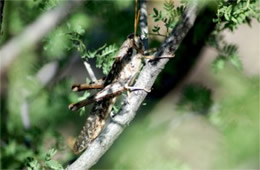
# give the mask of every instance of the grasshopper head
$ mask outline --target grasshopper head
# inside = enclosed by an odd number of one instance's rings
[[[140,37],[138,36],[133,35],[135,34],[129,34],[127,38],[131,40],[132,42],[133,40],[133,46],[136,51],[137,49],[137,52],[142,53],[143,53],[144,49],[144,47]]]
[[[130,34],[127,38],[127,39],[122,45],[120,48],[120,49],[116,57],[117,58],[121,59],[120,60],[124,58],[129,59],[133,58],[131,57],[138,53],[141,54],[143,54],[144,48],[141,40],[139,36],[134,36],[134,34]]]

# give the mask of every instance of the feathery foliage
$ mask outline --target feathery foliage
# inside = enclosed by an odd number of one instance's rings
[[[162,11],[155,8],[153,8],[153,14],[151,14],[152,17],[154,22],[157,23],[162,22],[164,25],[166,29],[166,36],[168,35],[177,23],[184,10],[184,5],[183,5],[176,7],[175,6],[173,0],[169,0],[164,2],[163,7],[164,10]],[[152,28],[152,32],[153,32],[158,35],[160,35],[162,34],[158,31],[162,28],[157,25]]]
[[[218,8],[216,18],[212,21],[216,23],[216,27],[214,31],[208,41],[209,45],[216,49],[218,53],[218,55],[212,65],[213,71],[217,72],[223,69],[227,61],[231,63],[234,67],[241,70],[242,69],[242,65],[238,55],[238,47],[234,44],[230,44],[224,40],[223,36],[221,35],[224,30],[228,30],[233,31],[237,29],[240,25],[245,23],[249,25],[252,19],[256,19],[260,23],[260,14],[259,1],[255,0],[220,0],[218,3]]]
[[[219,32],[225,29],[229,29],[229,30],[233,31],[240,25],[244,23],[250,24],[250,23],[252,19],[257,19],[259,23],[260,21],[260,10],[259,5],[260,5],[258,0],[221,0],[218,5],[218,9],[216,17],[213,21],[217,23],[217,31]]]
[[[118,50],[118,48],[115,44],[111,45],[108,45],[108,46],[105,44],[99,48],[98,49],[91,52],[92,51],[86,51],[85,56],[81,57],[85,60],[87,60],[87,58],[96,58],[96,67],[98,68],[102,68],[103,73],[106,75],[107,75],[111,68],[114,61],[115,56]]]

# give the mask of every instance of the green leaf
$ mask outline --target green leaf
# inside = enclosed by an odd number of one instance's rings
[[[51,160],[52,157],[56,154],[57,150],[54,148],[53,148],[49,150],[48,151],[45,156],[45,160],[47,161]]]
[[[82,96],[78,98],[78,102],[79,101],[83,100],[90,96],[90,93],[87,91],[86,90]]]
[[[215,72],[219,72],[220,71],[224,68],[226,61],[226,57],[222,56],[218,56],[214,61],[212,64],[212,67]]]
[[[159,14],[155,16],[153,16],[154,19],[153,20],[154,22],[158,22],[158,21],[162,20],[162,11],[159,11]]]
[[[27,158],[28,162],[26,165],[27,169],[30,170],[41,170],[42,169],[40,163],[35,159],[31,157],[29,157]]]
[[[5,154],[8,156],[14,155],[16,151],[17,145],[16,141],[13,140],[9,142],[9,143],[5,148]]]
[[[168,12],[172,12],[173,9],[174,11],[174,6],[175,8],[174,3],[172,0],[168,0],[170,1],[165,1],[163,5],[164,5],[164,9]]]
[[[84,115],[86,111],[85,107],[82,107],[80,110],[80,111],[79,115],[82,116]]]
[[[53,170],[63,170],[64,169],[60,163],[54,160],[48,160],[50,161],[46,161],[46,163],[47,167],[48,167]]]
[[[67,51],[68,48],[70,44],[70,39],[67,35],[62,28],[57,28],[57,29],[49,34],[44,40],[44,55],[45,55],[49,58],[47,59],[53,60],[54,58],[61,59],[61,56],[64,56]]]
[[[89,50],[85,52],[84,57],[85,59],[85,57],[89,58],[93,58],[97,57],[97,54],[101,52],[102,52],[103,49],[107,47],[107,46],[105,43],[104,45],[100,47],[94,51],[93,52],[89,51]]]
[[[159,26],[154,26],[152,30],[152,31],[156,33],[157,32],[159,32],[160,28]]]
[[[207,113],[213,102],[212,99],[212,95],[211,90],[199,84],[190,84],[183,89],[182,95],[179,103],[180,109],[189,109],[196,112],[201,113]]]
[[[115,45],[111,45],[107,47],[103,50],[102,51],[100,57],[104,57],[111,54],[111,53],[115,53],[117,51],[117,47],[116,49]]]
[[[117,114],[119,110],[119,107],[114,105],[113,106],[113,110],[114,114]]]
[[[226,56],[230,56],[236,54],[234,53],[238,53],[237,52],[238,47],[234,44],[225,44],[222,50],[222,51]]]
[[[87,29],[90,24],[90,22],[89,18],[86,14],[82,13],[77,13],[73,15],[70,19],[67,24],[69,25],[69,28],[70,32],[75,32],[82,35],[83,34],[84,34],[86,29]]]
[[[238,70],[242,70],[242,64],[238,56],[237,55],[233,55],[229,57],[229,60],[232,65],[236,67],[234,68],[240,69]]]
[[[226,10],[224,14],[224,16],[226,20],[230,20],[231,13],[232,7],[232,5],[229,5]]]
[[[159,16],[157,15],[159,14],[157,9],[155,8],[153,8],[153,10],[155,14],[155,16]]]
[[[168,19],[169,18],[164,17],[163,19],[162,17],[162,21],[165,23],[167,23]]]
[[[118,46],[117,48],[115,44],[111,45],[110,45],[103,50],[98,54],[97,55],[97,60],[96,67],[101,68],[103,72],[106,76],[110,70],[112,65],[114,61],[115,56],[118,50]]]

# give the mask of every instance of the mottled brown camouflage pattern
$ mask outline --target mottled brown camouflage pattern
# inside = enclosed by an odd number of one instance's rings
[[[116,96],[121,94],[125,90],[125,85],[132,85],[136,76],[140,70],[141,64],[141,59],[143,50],[143,46],[139,37],[134,36],[130,35],[127,39],[122,45],[116,57],[111,70],[106,78],[104,82],[104,88],[95,95],[87,99],[80,105],[74,104],[70,105],[70,109],[74,110],[74,106],[81,107],[94,101],[95,103],[86,122],[77,139],[73,149],[74,153],[79,153],[88,147],[88,144],[92,141],[101,133],[105,126],[106,121],[109,115],[116,100]]]

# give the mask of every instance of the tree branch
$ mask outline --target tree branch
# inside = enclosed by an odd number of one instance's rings
[[[109,148],[121,133],[123,130],[131,121],[135,116],[138,109],[143,101],[148,94],[144,91],[139,91],[131,92],[127,102],[122,107],[119,112],[107,125],[107,126],[98,138],[91,143],[88,148],[77,160],[67,167],[68,170],[80,170],[87,169],[93,166]],[[197,13],[197,3],[194,2],[186,9],[183,15],[182,19],[177,25],[170,35],[164,42],[156,53],[154,57],[169,56],[173,56],[176,50],[187,33],[194,23]],[[150,62],[148,61],[142,70],[135,85],[135,86],[140,87],[145,87],[146,89],[150,89],[154,83],[155,79],[162,70],[167,62],[168,62],[169,58],[161,59],[154,60]]]
[[[67,1],[58,7],[43,14],[33,23],[26,28],[21,34],[7,42],[0,50],[1,61],[0,64],[0,73],[7,68],[12,61],[19,55],[24,51],[33,46],[38,42],[50,31],[54,28],[66,18],[73,10],[76,7],[82,2],[84,1],[80,0],[67,0]]]

